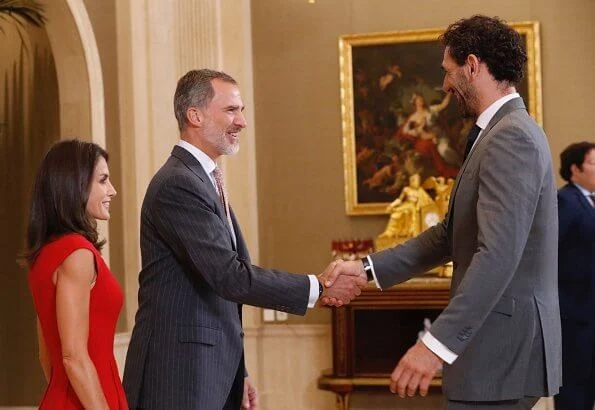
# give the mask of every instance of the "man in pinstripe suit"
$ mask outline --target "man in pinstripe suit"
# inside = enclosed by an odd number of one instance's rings
[[[215,160],[220,156],[235,154],[239,148],[239,133],[246,125],[241,97],[235,80],[226,74],[210,70],[192,70],[179,80],[174,99],[175,113],[181,133],[181,139],[168,160],[151,181],[144,200],[141,213],[141,241],[142,269],[139,276],[139,306],[126,360],[123,382],[131,409],[168,409],[185,410],[255,409],[258,405],[256,391],[247,378],[244,363],[241,305],[248,304],[303,315],[308,307],[314,306],[323,290],[316,276],[293,274],[276,270],[266,270],[252,264],[239,226],[229,206]],[[347,304],[367,282],[364,275],[356,278],[345,276],[324,293]]]

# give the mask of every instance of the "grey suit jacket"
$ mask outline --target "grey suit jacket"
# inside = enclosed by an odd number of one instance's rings
[[[308,276],[263,269],[251,264],[240,228],[232,214],[237,243],[235,247],[219,196],[199,162],[186,149],[176,146],[168,160],[151,181],[142,206],[141,217],[141,245],[142,267],[139,277],[139,306],[126,360],[123,383],[131,409],[173,409],[220,410],[224,405],[238,368],[243,369],[243,333],[241,323],[241,303],[304,315],[307,308],[310,285]]]
[[[400,246],[372,255],[376,275],[382,287],[391,286],[449,260],[453,261],[454,270],[449,304],[432,325],[430,333],[459,357],[451,365],[446,364],[443,373],[443,389],[447,399],[471,401],[516,399],[525,396],[543,396],[556,394],[561,383],[561,341],[557,281],[557,249],[558,227],[556,189],[546,135],[528,114],[521,99],[513,99],[505,104],[491,120],[462,166],[454,186],[447,216],[444,221]]]

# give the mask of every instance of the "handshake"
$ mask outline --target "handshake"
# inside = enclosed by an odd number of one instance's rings
[[[368,279],[362,263],[359,259],[354,261],[350,261],[336,260],[330,263],[328,267],[317,277],[324,289],[319,299],[321,304],[338,307],[347,304],[357,296],[361,294],[361,290],[368,284]]]

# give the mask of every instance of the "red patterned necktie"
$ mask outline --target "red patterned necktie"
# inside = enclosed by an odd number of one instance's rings
[[[227,221],[232,234],[235,243],[235,234],[231,218],[229,203],[227,197],[227,193],[225,189],[224,183],[223,172],[217,167],[211,172],[215,180],[216,185],[222,204],[225,210]]]

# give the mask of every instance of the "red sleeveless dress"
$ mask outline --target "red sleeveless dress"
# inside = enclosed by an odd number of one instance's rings
[[[39,409],[84,409],[68,380],[63,364],[61,344],[57,325],[56,304],[56,287],[52,280],[53,273],[71,253],[78,249],[84,248],[93,251],[97,268],[96,282],[90,292],[89,332],[88,339],[88,353],[95,366],[102,388],[110,409],[129,409],[119,375],[113,351],[116,322],[123,303],[123,295],[118,283],[99,253],[87,239],[78,234],[67,234],[45,245],[29,272],[29,285],[51,361],[51,377]]]

